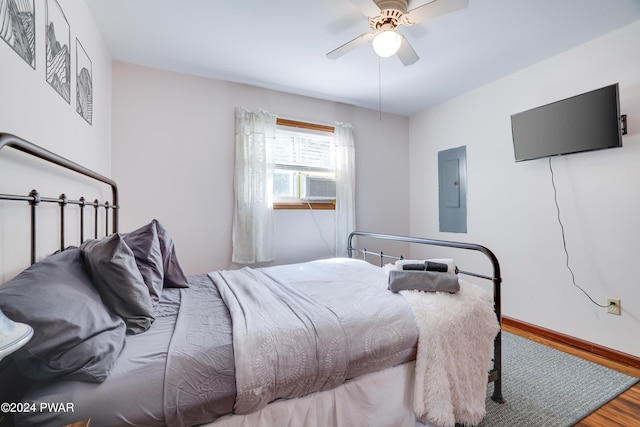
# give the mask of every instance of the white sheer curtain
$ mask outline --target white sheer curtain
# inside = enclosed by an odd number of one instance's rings
[[[336,196],[335,219],[336,241],[336,256],[347,256],[347,238],[350,233],[355,230],[355,148],[352,127],[350,124],[335,122],[335,129],[336,159]]]
[[[275,260],[274,239],[274,225],[272,195],[273,191],[273,154],[272,150],[276,129],[276,116],[263,111],[248,111],[242,108],[236,108],[235,138],[235,205],[232,234],[233,246],[232,261],[236,263],[255,263]]]

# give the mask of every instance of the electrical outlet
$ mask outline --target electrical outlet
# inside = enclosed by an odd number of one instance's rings
[[[621,315],[621,304],[620,299],[612,298],[607,298],[607,310],[608,314]]]

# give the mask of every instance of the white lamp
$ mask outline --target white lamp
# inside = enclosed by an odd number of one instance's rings
[[[372,42],[374,51],[381,57],[389,57],[395,54],[399,50],[402,40],[402,36],[393,30],[385,30],[376,34]]]
[[[29,341],[33,335],[33,331],[32,327],[24,323],[14,322],[5,316],[3,312],[0,309],[0,360],[19,349]]]

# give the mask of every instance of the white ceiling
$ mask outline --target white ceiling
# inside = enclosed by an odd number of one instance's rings
[[[416,64],[406,67],[395,57],[379,59],[369,43],[336,60],[328,60],[325,53],[370,30],[367,19],[351,0],[86,0],[114,60],[200,76],[248,84],[408,116],[640,19],[640,0],[469,0],[469,7],[401,30],[421,58]],[[431,0],[409,0],[410,10]]]

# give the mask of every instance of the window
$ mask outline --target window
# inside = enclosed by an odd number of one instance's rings
[[[320,208],[333,209],[336,191],[335,184],[335,154],[334,127],[294,121],[277,118],[277,125],[274,152],[274,177],[273,186],[274,208],[308,208],[311,203],[313,208]]]

